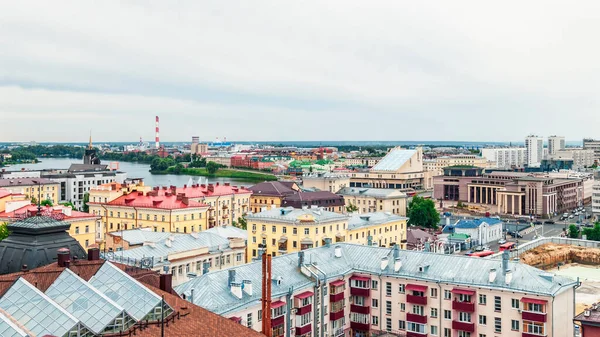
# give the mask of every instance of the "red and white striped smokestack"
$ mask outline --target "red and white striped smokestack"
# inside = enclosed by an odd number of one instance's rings
[[[155,145],[156,149],[159,149],[159,118],[160,117],[156,116],[155,129]]]

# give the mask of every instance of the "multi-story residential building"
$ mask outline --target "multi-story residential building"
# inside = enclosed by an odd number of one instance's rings
[[[406,249],[407,222],[408,218],[396,215],[386,212],[374,212],[363,214],[353,214],[348,222],[348,229],[345,242],[356,243],[366,245],[373,245],[385,247],[390,247],[398,244],[402,249]]]
[[[568,149],[560,150],[556,151],[554,155],[550,158],[561,159],[573,159],[573,169],[581,169],[589,167],[594,164],[594,151],[590,149],[572,148],[566,148]]]
[[[588,307],[582,312],[574,318],[574,321],[581,330],[581,337],[595,337],[600,336],[600,306],[598,303],[594,303],[589,307]]]
[[[280,207],[282,206],[284,197],[296,193],[300,190],[296,183],[292,182],[284,182],[276,181],[274,182],[265,182],[249,187],[249,189],[252,193],[250,200],[250,210],[255,213],[260,212],[263,208]]]
[[[405,216],[407,207],[407,194],[397,190],[385,189],[365,188],[347,187],[337,191],[339,195],[343,196],[347,207],[356,208],[356,212],[363,214],[363,213],[378,212],[387,212],[401,216]]]
[[[102,184],[90,189],[89,194],[89,201],[95,203],[106,203],[111,201],[121,196],[135,191],[138,192],[147,192],[151,190],[151,186],[145,186],[142,180],[133,180],[122,184],[114,182],[110,183]]]
[[[544,174],[538,175],[521,172],[504,172],[496,171],[489,173],[483,173],[483,169],[477,168],[453,167],[444,169],[445,174],[434,178],[434,191],[433,198],[437,199],[457,201],[485,206],[491,210],[502,214],[527,215],[533,215],[543,217],[570,210],[582,205],[584,196],[583,187],[583,180],[578,178],[554,178]]]
[[[525,138],[526,156],[526,164],[531,167],[536,167],[540,165],[541,161],[544,157],[543,138],[535,135],[530,135]]]
[[[565,138],[566,137],[553,135],[548,137],[548,155],[554,155],[558,152],[556,151],[561,151],[565,149]]]
[[[522,147],[513,147],[499,148],[493,147],[495,148],[486,148],[482,149],[482,156],[486,158],[488,162],[489,161],[495,163],[494,167],[500,168],[523,167],[526,162],[526,148]]]
[[[97,246],[97,243],[101,242],[102,234],[101,229],[100,216],[88,213],[74,211],[71,207],[59,205],[54,206],[41,206],[41,213],[42,215],[63,221],[71,225],[67,231],[70,236],[77,240],[84,249]],[[20,220],[25,219],[38,213],[38,205],[29,204],[25,206],[0,213],[0,222],[14,222]]]
[[[423,162],[423,166],[426,171],[432,172],[432,176],[443,175],[443,168],[451,166],[472,166],[484,168],[488,168],[492,165],[487,159],[487,158],[474,155],[460,154],[462,155],[457,155],[443,156],[432,159],[425,159]]]
[[[377,164],[382,158],[383,157],[354,157],[350,158],[344,158],[343,166],[347,167],[364,167],[371,168]]]
[[[208,231],[185,234],[178,234],[174,233],[164,238],[160,238],[155,234],[168,234],[134,230],[130,230],[119,234],[119,232],[109,233],[113,242],[118,239],[135,243],[141,236],[150,239],[135,247],[129,246],[129,248],[120,252],[118,243],[112,248],[116,249],[105,254],[105,259],[133,266],[155,270],[159,272],[164,271],[173,275],[172,282],[174,286],[187,281],[191,278],[213,271],[240,265],[246,263],[246,245],[244,239],[237,237],[225,238],[217,234]]]
[[[59,183],[52,180],[41,178],[16,178],[12,179],[0,179],[0,188],[4,189],[14,194],[23,194],[26,198],[30,199],[34,198],[39,201],[48,200],[52,201],[53,204],[58,204],[61,192],[61,187]]]
[[[600,140],[597,140],[589,138],[584,138],[583,141],[583,148],[586,149],[593,150],[594,152],[594,158],[595,162],[600,163]]]
[[[400,250],[398,246],[387,248],[339,243],[272,258],[271,325],[275,337],[292,334],[296,336],[407,336],[414,337],[437,336],[451,337],[482,336],[532,337],[537,336],[560,337],[573,337],[574,295],[579,282],[543,271],[521,263],[508,261],[508,254],[502,259],[488,259]],[[229,318],[255,330],[260,330],[261,304],[261,291],[253,292],[253,285],[261,284],[261,262],[255,262],[226,270],[211,272],[174,288],[180,296],[210,311]]]
[[[592,212],[596,218],[596,219],[600,219],[600,183],[596,183],[593,185],[592,204]]]
[[[398,147],[393,149],[374,166],[369,170],[365,172],[352,172],[350,175],[350,187],[367,187],[397,189],[411,188],[417,190],[432,188],[427,184],[430,180],[426,178],[431,174],[423,170],[423,157],[422,148],[410,149],[403,149]]]
[[[302,186],[307,189],[315,189],[323,191],[328,191],[334,193],[350,185],[350,178],[348,174],[342,173],[313,173],[311,174],[305,174],[302,178]]]
[[[282,207],[291,207],[295,208],[310,207],[319,207],[326,211],[341,213],[346,213],[344,197],[328,191],[317,191],[315,192],[299,192],[283,197]]]

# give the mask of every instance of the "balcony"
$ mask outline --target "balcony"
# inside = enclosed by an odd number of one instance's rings
[[[306,334],[312,331],[312,326],[311,324],[307,324],[307,325],[300,327],[296,327],[295,330],[295,335],[298,336]]]
[[[342,328],[337,328],[339,329],[335,329],[332,333],[332,337],[340,337],[345,335],[344,329]]]
[[[335,321],[344,317],[344,310],[342,309],[337,312],[331,312],[329,316],[329,320],[331,321]]]
[[[524,332],[522,333],[522,337],[544,337],[548,335],[546,334],[536,334]]]
[[[303,315],[307,313],[312,311],[312,304],[310,304],[303,307],[298,308],[296,312],[296,315]]]
[[[406,295],[406,302],[413,304],[426,305],[427,305],[427,297],[423,296]]]
[[[456,321],[452,321],[452,329],[457,330],[459,330],[473,333],[475,330],[475,324],[473,323],[464,322]]]
[[[471,313],[475,312],[475,304],[473,303],[465,302],[453,301],[452,304],[452,309],[463,312],[467,312]]]
[[[350,308],[350,311],[354,313],[369,314],[370,312],[370,307],[368,306],[360,306],[352,304]]]
[[[527,320],[546,323],[547,321],[547,317],[546,313],[531,312],[527,311],[523,311],[522,314],[522,318],[523,320]]]
[[[351,287],[350,290],[351,295],[358,296],[370,297],[370,289],[366,288],[355,288]]]
[[[369,331],[370,327],[369,324],[365,324],[356,322],[350,322],[350,326],[352,330],[357,331]]]
[[[424,324],[427,324],[427,316],[423,316],[415,314],[409,313],[407,313],[406,316],[406,321],[409,322]]]
[[[423,333],[410,331],[406,331],[406,336],[409,337],[427,337],[427,333]]]
[[[285,315],[283,315],[276,318],[271,319],[271,325],[272,327],[276,327],[276,326],[284,324],[285,320]]]
[[[330,303],[332,303],[340,301],[344,299],[344,292],[341,292],[337,294],[330,294]]]

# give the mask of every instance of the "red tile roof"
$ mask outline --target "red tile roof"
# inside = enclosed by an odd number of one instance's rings
[[[106,203],[106,205],[115,206],[140,207],[145,208],[176,209],[193,208],[204,207],[208,207],[208,205],[188,199],[190,198],[180,195],[176,195],[171,193],[172,190],[154,190],[146,193],[137,191],[121,196],[110,202]],[[89,203],[93,205],[98,203]]]
[[[17,209],[10,212],[0,212],[0,219],[4,219],[19,218],[20,215],[37,214],[37,205],[31,204],[32,205],[27,205]],[[72,210],[70,215],[64,214],[63,220],[68,222],[69,219],[83,219],[87,218],[94,219],[100,217],[89,213],[81,212]],[[42,206],[42,212],[46,212],[54,214],[63,214],[62,209],[56,209],[51,206]]]
[[[241,186],[232,186],[227,183],[223,184],[216,183],[207,185],[204,184],[198,185],[187,186],[176,188],[176,194],[182,193],[189,198],[194,198],[216,196],[230,195],[239,194],[250,194],[253,192]]]
[[[5,189],[0,188],[0,198],[3,198],[7,196],[11,195],[11,192]]]

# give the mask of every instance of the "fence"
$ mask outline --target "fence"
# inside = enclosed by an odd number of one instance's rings
[[[516,259],[520,255],[527,251],[548,243],[552,243],[556,244],[577,246],[589,248],[600,248],[600,242],[596,241],[584,240],[567,238],[557,237],[544,237],[528,242],[522,244],[517,247],[509,252],[509,257],[512,259]],[[503,252],[500,252],[495,254],[488,257],[489,258],[501,258]]]

